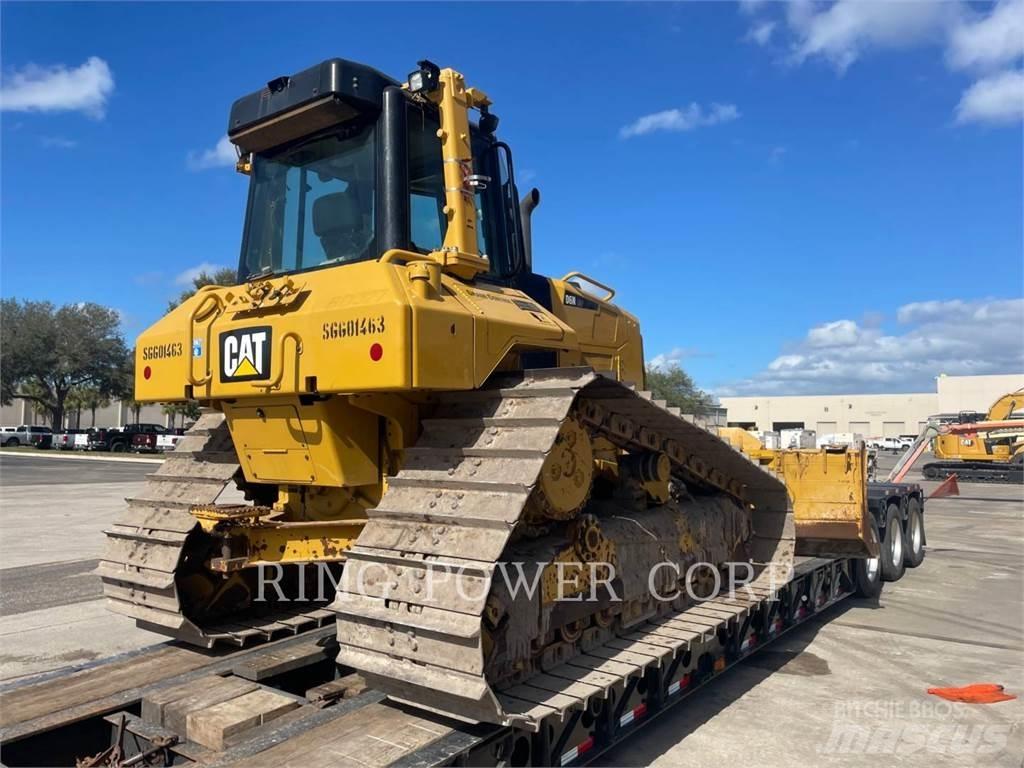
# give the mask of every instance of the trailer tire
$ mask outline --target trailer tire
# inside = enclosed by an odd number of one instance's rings
[[[907,568],[916,568],[922,563],[925,557],[925,550],[924,546],[925,538],[923,514],[920,500],[916,498],[911,498],[908,503],[908,511],[904,534],[904,562]]]
[[[905,541],[899,513],[899,506],[895,503],[890,503],[887,507],[885,519],[885,530],[881,548],[881,569],[882,577],[885,581],[896,582],[903,576],[905,569],[904,555],[905,549]]]
[[[855,593],[859,597],[873,600],[877,600],[882,590],[882,584],[881,561],[880,557],[857,559],[854,564],[854,573]],[[870,522],[875,541],[880,541],[877,522],[872,515]]]

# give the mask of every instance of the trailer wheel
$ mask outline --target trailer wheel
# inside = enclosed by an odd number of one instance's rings
[[[907,568],[917,568],[923,561],[925,556],[924,541],[924,525],[921,504],[917,498],[911,498],[908,504],[908,513],[904,533],[905,547],[904,562]]]
[[[854,566],[854,578],[856,595],[863,598],[877,600],[882,590],[881,557],[856,559]],[[870,522],[873,532],[875,541],[880,541],[877,523],[872,515]]]
[[[903,576],[905,569],[904,556],[905,544],[902,526],[899,517],[899,506],[895,503],[890,503],[887,508],[885,520],[885,531],[881,547],[881,569],[883,580],[892,582],[897,581]]]

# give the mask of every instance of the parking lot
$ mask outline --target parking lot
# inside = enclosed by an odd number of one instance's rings
[[[0,452],[0,562],[0,611],[4,618],[0,634],[0,679],[6,680],[98,658],[162,640],[157,636],[135,628],[132,621],[106,611],[98,578],[91,574],[104,547],[104,529],[157,464],[150,462],[102,460],[25,452],[15,455]]]
[[[875,765],[881,758],[901,764],[1020,766],[1024,745],[1020,727],[1024,706],[1021,700],[992,705],[950,704],[925,693],[928,687],[996,681],[1017,695],[1024,691],[1024,611],[1021,600],[1024,584],[1024,501],[1018,486],[961,485],[961,497],[932,500],[926,506],[928,552],[924,564],[885,589],[878,605],[851,599],[777,641],[647,727],[642,735],[598,758],[602,765],[698,766],[745,761],[756,751],[760,765]],[[0,553],[4,569],[0,570],[0,678],[6,680],[84,662],[164,640],[158,636],[135,628],[131,620],[106,612],[97,578],[91,574],[103,547],[103,529],[154,468],[153,463],[52,456],[0,454]],[[881,476],[894,463],[891,456],[881,457]]]

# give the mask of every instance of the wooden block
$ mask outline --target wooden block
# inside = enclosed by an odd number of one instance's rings
[[[365,679],[361,675],[353,673],[327,683],[306,690],[306,697],[314,706],[323,707],[336,700],[353,698],[368,689]]]
[[[229,683],[227,678],[217,675],[208,675],[180,684],[163,688],[147,693],[143,698],[141,710],[141,715],[144,722],[163,726],[166,707],[172,703],[196,695],[219,690],[229,690],[235,692],[234,695],[241,695],[237,688],[236,681]],[[252,685],[249,690],[255,689]]]
[[[208,685],[166,705],[163,713],[162,724],[184,738],[186,733],[187,719],[189,714],[242,696],[258,689],[256,684],[233,677],[215,679],[220,682]]]
[[[198,743],[211,749],[220,750],[224,748],[226,737],[263,724],[299,706],[295,699],[266,689],[259,689],[246,694],[188,714],[187,719],[186,735],[189,740]]]
[[[256,682],[315,663],[334,658],[337,654],[338,648],[336,643],[332,642],[325,643],[323,638],[315,638],[274,651],[253,655],[234,666],[232,671],[234,675]]]

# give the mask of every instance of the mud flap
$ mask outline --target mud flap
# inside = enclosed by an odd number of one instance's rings
[[[792,501],[796,533],[796,554],[802,556],[845,557],[878,557],[880,545],[870,524],[867,500],[866,450],[836,449],[825,448],[820,450],[785,451],[780,453],[778,470],[782,475]]]

